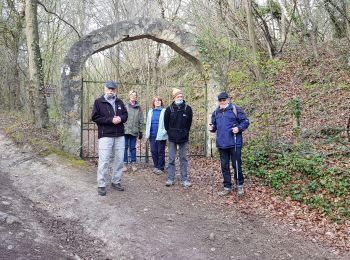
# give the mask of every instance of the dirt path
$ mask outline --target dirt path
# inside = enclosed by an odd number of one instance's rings
[[[167,177],[151,175],[151,169],[145,165],[135,173],[125,173],[124,178],[125,192],[118,192],[108,188],[106,197],[97,196],[95,168],[79,169],[63,163],[60,159],[52,155],[45,158],[36,157],[28,147],[18,148],[0,132],[0,180],[2,185],[0,195],[0,259],[35,259],[60,259],[65,258],[80,259],[254,259],[348,259],[349,256],[343,258],[334,254],[328,247],[289,233],[288,229],[274,219],[264,219],[242,213],[238,210],[228,211],[221,207],[212,205],[205,197],[201,197],[192,190],[185,190],[178,183],[173,187],[168,188],[163,185]],[[16,216],[16,221],[7,223],[9,216]]]

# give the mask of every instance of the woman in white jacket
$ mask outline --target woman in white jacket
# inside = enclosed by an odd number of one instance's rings
[[[165,110],[164,106],[163,101],[159,96],[155,96],[152,101],[152,109],[149,110],[147,115],[146,130],[146,138],[149,139],[152,157],[154,165],[154,170],[152,171],[156,174],[160,174],[164,171],[165,163],[165,149],[166,141],[168,138],[167,133],[164,126],[164,114]]]

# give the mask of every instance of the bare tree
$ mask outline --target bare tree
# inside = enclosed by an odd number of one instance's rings
[[[6,54],[7,60],[1,62],[7,65],[9,77],[6,79],[8,87],[9,93],[7,102],[9,103],[9,108],[18,110],[22,107],[23,101],[22,93],[20,87],[20,69],[18,61],[19,57],[19,48],[22,41],[22,28],[24,20],[23,12],[16,8],[14,1],[6,0],[7,7],[6,10],[8,14],[7,19],[1,22],[3,43],[6,48]]]
[[[30,104],[30,108],[32,116],[33,123],[38,127],[45,128],[48,126],[49,122],[46,98],[43,90],[44,82],[43,74],[42,61],[39,44],[38,20],[37,19],[37,0],[26,0],[25,10],[26,26],[26,33],[28,50],[29,68],[29,86],[27,86],[29,91]]]
[[[319,56],[318,52],[317,37],[318,30],[316,21],[314,19],[311,11],[310,0],[302,0],[302,3],[300,3],[300,6],[302,18],[304,22],[304,29],[305,35],[309,40],[312,48],[313,54],[317,60]]]
[[[262,77],[257,64],[258,60],[258,51],[256,39],[254,22],[253,18],[252,7],[252,1],[250,0],[245,0],[245,4],[246,14],[247,24],[249,36],[250,45],[251,45],[252,54],[255,64],[256,69],[255,70],[256,77],[259,79],[263,78]]]
[[[345,10],[346,18],[346,22],[347,36],[349,40],[350,38],[350,2],[349,0],[345,0]]]

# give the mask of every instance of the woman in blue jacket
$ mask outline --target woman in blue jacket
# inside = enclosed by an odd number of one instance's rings
[[[154,165],[154,170],[152,171],[156,174],[160,174],[164,171],[165,163],[165,149],[166,141],[168,137],[164,125],[164,114],[165,110],[164,105],[162,100],[159,96],[155,96],[152,101],[152,108],[148,112],[146,126],[146,137],[150,142],[151,152]]]
[[[224,181],[223,180],[224,190],[218,194],[221,196],[225,196],[230,194],[232,189],[232,183],[230,169],[230,160],[235,172],[234,177],[236,181],[237,189],[237,194],[240,196],[244,195],[244,191],[243,187],[244,183],[244,177],[242,171],[241,151],[243,146],[243,141],[242,132],[249,127],[249,121],[241,108],[236,106],[230,102],[229,96],[226,92],[222,92],[218,96],[219,107],[213,112],[210,127],[210,132],[217,132],[216,144],[220,155],[222,173]]]

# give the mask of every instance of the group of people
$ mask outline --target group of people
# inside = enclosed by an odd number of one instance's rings
[[[132,89],[129,93],[129,101],[125,104],[116,94],[117,84],[113,81],[106,81],[104,94],[95,100],[92,112],[92,119],[98,126],[99,157],[97,175],[97,194],[105,197],[109,163],[113,157],[111,187],[119,191],[124,191],[121,181],[124,170],[130,165],[135,171],[137,138],[142,140],[144,125],[143,112],[137,100],[137,92]],[[165,169],[165,147],[168,140],[168,152],[169,156],[166,186],[173,186],[176,174],[175,161],[178,149],[179,153],[181,182],[186,189],[192,186],[188,176],[188,162],[187,158],[189,135],[192,123],[193,113],[192,108],[184,101],[184,93],[179,89],[173,87],[172,94],[173,101],[166,109],[162,97],[156,96],[152,99],[152,107],[147,114],[145,138],[149,141],[150,145],[155,174],[162,174]],[[230,98],[226,92],[221,92],[218,97],[219,107],[213,112],[209,131],[218,133],[216,142],[220,157],[224,189],[218,195],[223,196],[229,195],[232,190],[232,181],[230,169],[230,161],[235,172],[234,177],[236,181],[237,195],[244,195],[243,187],[244,181],[242,170],[241,152],[243,144],[242,132],[248,128],[249,122],[243,110],[230,102]]]

